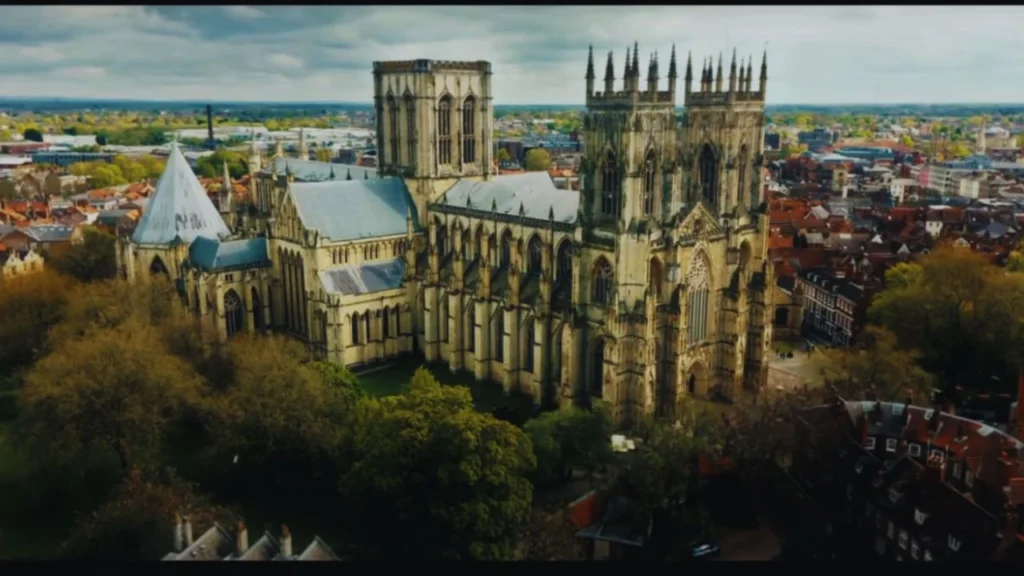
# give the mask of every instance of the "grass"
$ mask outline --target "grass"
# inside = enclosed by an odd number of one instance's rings
[[[390,396],[403,393],[407,388],[415,370],[422,366],[427,368],[442,385],[467,387],[471,390],[476,410],[482,412],[489,413],[502,408],[510,409],[514,415],[513,419],[524,422],[533,410],[533,399],[515,393],[506,395],[501,385],[495,382],[485,381],[476,381],[473,375],[463,370],[453,374],[447,366],[439,364],[425,364],[413,357],[405,357],[385,367],[370,370],[357,375],[361,386],[368,395],[378,397]]]

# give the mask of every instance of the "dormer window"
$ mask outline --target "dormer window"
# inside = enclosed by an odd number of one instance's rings
[[[954,552],[958,551],[961,545],[961,541],[956,538],[952,535],[948,535],[948,548]]]
[[[911,544],[911,557],[914,559],[920,559],[920,548],[917,542],[913,541]]]
[[[872,450],[875,448],[875,437],[867,437],[865,440],[864,445],[865,449]]]
[[[919,509],[915,509],[914,517],[915,521],[918,525],[923,525],[928,518],[928,514],[924,512]]]
[[[964,479],[967,486],[969,487],[973,487],[974,481],[974,475],[972,471],[968,469],[966,471]]]
[[[886,439],[886,452],[896,452],[897,447],[898,443],[898,440],[894,438]]]
[[[908,449],[910,456],[915,457],[919,457],[921,454],[921,446],[917,444],[910,444]]]
[[[923,560],[926,561],[932,561],[933,559],[932,555],[929,550],[925,550],[923,556]]]

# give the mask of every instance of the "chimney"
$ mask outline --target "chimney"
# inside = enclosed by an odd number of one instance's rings
[[[185,548],[184,543],[184,529],[182,516],[178,512],[175,515],[174,542],[174,551],[178,553],[182,552]]]
[[[282,525],[282,533],[280,541],[280,553],[283,558],[288,559],[292,559],[292,540],[290,532],[286,525]]]
[[[236,540],[236,556],[240,557],[249,549],[248,535],[247,528],[243,520],[239,520],[237,527]]]
[[[184,532],[185,546],[186,548],[192,545],[194,541],[193,536],[192,526],[190,517],[186,515],[184,518]]]
[[[215,147],[214,132],[213,128],[212,113],[212,105],[207,105],[206,109],[208,128],[208,144],[211,149]]]

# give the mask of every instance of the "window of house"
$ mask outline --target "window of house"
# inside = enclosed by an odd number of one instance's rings
[[[908,533],[904,530],[900,530],[898,543],[901,548],[906,549],[908,545],[909,537]]]
[[[969,487],[973,487],[974,481],[974,474],[970,469],[966,470],[964,479],[967,486]]]
[[[950,534],[948,537],[948,543],[947,541],[948,546],[951,550],[955,552],[959,550],[961,543],[957,538]]]
[[[894,438],[886,439],[886,452],[895,452],[898,444],[898,440]]]
[[[875,437],[867,437],[865,440],[864,447],[869,450],[873,450],[875,447],[875,441],[876,441]]]
[[[893,522],[889,521],[888,523],[886,532],[888,537],[891,539],[895,537],[895,526]]]
[[[931,456],[935,458],[940,462],[945,462],[945,454],[942,450],[936,449],[931,450]]]
[[[910,456],[917,457],[921,456],[921,446],[917,444],[909,444],[909,452]]]
[[[923,560],[926,561],[932,561],[933,559],[932,555],[929,550],[925,550],[923,554]]]
[[[911,544],[911,554],[912,558],[916,559],[920,559],[920,549],[918,544],[915,540]]]

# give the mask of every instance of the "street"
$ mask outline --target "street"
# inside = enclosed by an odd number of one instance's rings
[[[713,531],[721,547],[721,555],[714,560],[723,561],[770,561],[776,558],[781,552],[782,539],[773,532],[767,523],[762,521],[758,528],[744,530],[725,528],[717,528]]]

